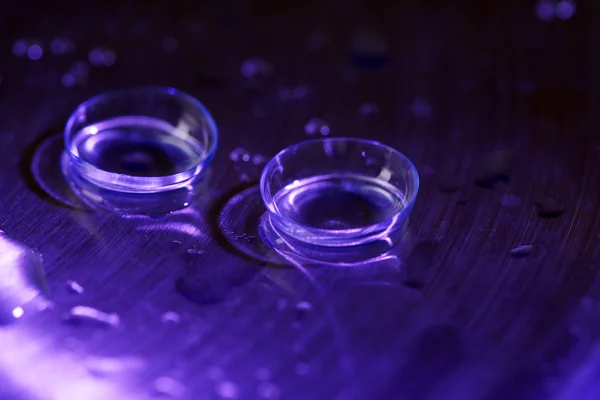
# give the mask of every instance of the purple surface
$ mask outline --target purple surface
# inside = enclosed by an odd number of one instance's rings
[[[536,19],[534,2],[466,2],[447,7],[433,1],[374,6],[359,1],[302,2],[292,9],[279,2],[221,2],[205,6],[176,1],[133,7],[117,2],[66,7],[55,3],[9,2],[2,6],[0,84],[0,230],[42,253],[55,309],[25,315],[14,324],[0,328],[0,393],[7,399],[151,399],[159,377],[170,376],[186,388],[180,399],[240,398],[321,399],[597,399],[599,289],[596,280],[599,263],[600,153],[596,112],[598,104],[598,41],[592,23],[598,15],[598,5],[580,3],[573,19],[544,22]],[[219,218],[219,211],[237,193],[259,177],[260,166],[228,159],[236,146],[269,157],[287,145],[305,139],[304,126],[312,117],[328,121],[331,136],[362,136],[396,147],[414,161],[421,175],[421,189],[413,212],[403,260],[392,258],[363,269],[271,266],[252,229],[261,209],[257,198],[242,198]],[[141,84],[169,84],[198,97],[212,113],[221,131],[209,187],[184,211],[158,218],[127,218],[78,210],[54,169],[53,152],[39,154],[42,136],[60,131],[68,115],[82,100],[105,90]],[[87,85],[64,88],[60,78],[76,60],[85,60],[93,46],[108,46],[117,53],[114,66],[92,68]],[[121,323],[117,328],[63,322],[62,315],[77,304],[119,314]],[[243,60],[259,56],[273,64],[273,75],[265,81],[249,82],[239,72]],[[43,55],[37,62],[11,54],[14,41],[25,36],[47,44]],[[71,55],[51,56],[48,45],[55,35],[69,36],[78,47]],[[558,199],[565,212],[556,218],[540,218],[538,202],[544,198]],[[352,42],[357,31],[376,28],[385,39],[388,50],[377,43]],[[511,150],[511,167],[490,165],[486,153]],[[77,296],[66,289],[66,280],[75,280],[86,290]],[[510,257],[512,248],[534,245],[526,257]],[[475,185],[480,173],[495,182],[487,189]],[[306,86],[305,96],[280,96],[298,86]],[[503,206],[503,196],[510,194],[522,199]],[[366,102],[378,106],[366,115],[360,111]],[[178,313],[180,322],[164,317],[166,311]],[[261,253],[263,263],[241,253]]]

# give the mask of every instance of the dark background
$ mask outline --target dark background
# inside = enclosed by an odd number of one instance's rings
[[[156,377],[171,376],[187,388],[183,399],[219,399],[233,383],[240,399],[598,399],[599,286],[596,278],[600,262],[600,139],[596,115],[598,107],[598,3],[578,1],[576,14],[570,20],[539,21],[532,1],[416,1],[412,2],[304,1],[139,2],[108,1],[71,3],[10,1],[2,3],[0,33],[0,230],[42,253],[55,308],[3,329],[1,347],[39,343],[37,350],[16,355],[27,367],[66,353],[82,366],[89,357],[141,358],[145,366],[94,380],[114,382],[124,375],[135,398],[151,398]],[[244,217],[260,211],[260,201],[251,190],[218,224],[218,213],[229,200],[259,177],[260,167],[229,160],[229,153],[238,146],[269,157],[288,145],[306,139],[304,124],[315,116],[329,122],[332,136],[360,136],[385,142],[412,158],[422,179],[401,264],[395,258],[364,269],[310,267],[307,274],[293,267],[272,266],[241,255],[238,248],[259,247]],[[65,205],[72,196],[62,189],[52,155],[41,155],[42,165],[31,165],[43,137],[60,132],[69,113],[84,99],[106,90],[143,84],[168,84],[194,95],[210,109],[219,127],[220,140],[208,187],[186,211],[157,218],[123,218],[109,213],[81,211]],[[111,47],[118,57],[113,67],[92,68],[86,85],[64,88],[60,78],[75,60],[86,60],[89,49],[99,45]],[[32,38],[46,44],[57,34],[71,38],[78,48],[71,55],[53,56],[47,50],[39,61],[15,57],[10,49],[17,38]],[[474,183],[485,154],[507,148],[513,155],[508,180],[485,190]],[[61,314],[79,303],[119,314],[124,324],[120,329],[62,323]],[[383,36],[389,50],[377,54],[385,63],[368,69],[353,46],[353,37],[363,29]],[[273,76],[250,91],[239,65],[249,57],[261,57],[273,64]],[[20,394],[6,394],[5,399],[85,399],[74,390],[58,397],[41,389],[45,378],[39,378]],[[549,197],[564,205],[565,213],[555,218],[540,218],[537,203]],[[56,387],[74,385],[68,367],[58,367],[50,379]],[[280,90],[301,85],[309,89],[302,99],[283,101]],[[1,357],[6,389],[17,385],[15,366]],[[79,296],[64,290],[67,279],[77,280],[86,290]],[[176,311],[182,319],[177,325],[160,322],[162,313]],[[529,255],[517,259],[509,251],[520,245],[533,245]],[[176,37],[179,47],[171,54],[162,49],[163,38]],[[380,112],[368,117],[358,111],[366,101],[375,104]],[[516,195],[522,202],[508,206],[501,201],[505,194]],[[415,111],[415,104],[426,104],[426,116]],[[182,296],[181,281],[191,287]]]

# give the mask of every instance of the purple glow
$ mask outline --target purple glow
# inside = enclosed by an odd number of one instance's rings
[[[27,51],[27,55],[30,60],[40,60],[43,55],[43,51],[42,47],[36,44],[30,46]]]
[[[574,3],[572,1],[564,0],[559,2],[556,6],[555,11],[558,18],[562,20],[567,20],[571,18],[575,13],[576,8]]]
[[[554,18],[555,9],[554,11],[554,5],[552,1],[548,0],[540,0],[536,6],[536,14],[539,20],[547,22],[550,21]]]

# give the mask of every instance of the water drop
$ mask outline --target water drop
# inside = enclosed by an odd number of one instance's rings
[[[104,377],[115,374],[120,374],[141,369],[145,367],[145,363],[143,359],[136,357],[88,357],[83,363],[88,372],[93,376]]]
[[[64,55],[72,53],[75,49],[75,45],[73,41],[67,37],[57,36],[52,39],[49,46],[50,52],[54,55],[58,56],[60,55]]]
[[[296,309],[302,311],[307,311],[312,309],[312,305],[309,302],[305,301],[301,301],[296,304]]]
[[[70,88],[76,85],[85,85],[88,79],[89,73],[91,69],[90,65],[83,61],[75,61],[71,66],[67,72],[63,74],[61,82],[62,82],[63,86]]]
[[[154,382],[153,386],[155,392],[160,395],[172,397],[180,397],[184,395],[186,388],[182,383],[170,377],[163,376],[158,378]]]
[[[186,250],[186,253],[192,255],[199,255],[204,254],[204,251],[200,249],[198,249],[194,247],[193,247]]]
[[[575,14],[576,8],[575,3],[571,0],[563,0],[558,2],[555,8],[555,12],[557,17],[562,20],[567,20],[571,18]]]
[[[542,218],[556,218],[561,216],[566,210],[565,206],[558,198],[552,197],[546,197],[536,201],[536,205],[538,212],[538,216]]]
[[[263,399],[268,399],[272,400],[279,399],[280,395],[280,391],[278,387],[271,383],[267,382],[263,382],[259,384],[257,390],[258,396]]]
[[[12,47],[12,51],[15,56],[19,57],[23,57],[26,55],[29,48],[30,42],[28,39],[19,39],[14,42]]]
[[[256,154],[252,156],[252,163],[255,165],[262,165],[266,163],[268,159],[264,156],[260,154]]]
[[[27,57],[31,60],[35,61],[41,59],[43,55],[43,47],[38,43],[31,43],[28,48],[27,51]]]
[[[231,152],[229,156],[230,159],[235,162],[240,161],[246,162],[250,161],[251,157],[251,155],[249,151],[244,148],[240,147],[238,147],[231,151]]]
[[[37,311],[47,308],[50,303],[45,298],[48,294],[41,256],[22,243],[10,238],[0,231],[0,325],[10,323],[21,317],[31,309]]]
[[[422,99],[414,99],[411,105],[410,109],[412,114],[415,118],[425,118],[430,116],[432,112],[432,108],[426,100]]]
[[[81,294],[84,292],[84,288],[77,282],[72,280],[67,280],[66,283],[66,287],[69,292],[77,294]]]
[[[177,244],[182,244],[182,242],[178,240],[173,240],[172,243]]]
[[[266,381],[270,379],[271,377],[271,372],[268,368],[264,367],[260,367],[262,368],[258,368],[255,373],[257,379],[261,381]]]
[[[517,247],[516,247],[510,251],[510,255],[514,258],[522,258],[527,257],[531,254],[533,250],[533,246],[531,245],[521,245]]]
[[[107,47],[99,46],[91,49],[88,55],[88,60],[91,65],[98,67],[107,66],[113,66],[116,60],[116,55],[114,51]]]
[[[479,163],[475,175],[475,184],[484,188],[489,188],[493,187],[495,183],[501,181],[508,182],[509,178],[510,168],[513,156],[512,151],[501,149],[497,149],[485,155]]]
[[[221,397],[227,399],[233,399],[238,398],[239,394],[239,390],[238,386],[234,383],[230,381],[223,381],[218,384],[216,388],[216,393]]]
[[[389,48],[385,38],[381,35],[377,33],[369,31],[362,31],[353,36],[350,50],[350,54],[356,66],[363,68],[376,68],[385,65],[389,59]]]
[[[555,12],[554,0],[539,0],[536,6],[535,12],[538,18],[542,21],[546,22],[550,21],[554,18]]]
[[[308,374],[310,372],[310,368],[309,364],[302,362],[300,362],[296,364],[295,369],[296,374],[300,376],[304,376]]]
[[[176,324],[180,322],[181,318],[179,314],[175,312],[169,311],[164,313],[161,317],[161,321],[166,324]]]
[[[379,108],[376,104],[368,102],[367,103],[363,103],[359,108],[359,113],[364,116],[371,116],[375,114],[379,113]]]
[[[502,196],[501,201],[501,205],[507,207],[517,207],[521,205],[522,201],[520,197],[516,195],[512,194],[506,194]]]
[[[170,36],[168,37],[163,38],[162,43],[162,47],[164,52],[167,53],[172,53],[176,51],[178,47],[178,42],[176,38]]]
[[[329,135],[330,131],[330,128],[326,121],[319,118],[311,118],[305,125],[304,130],[306,134],[311,135],[318,133],[325,136]]]
[[[112,327],[116,327],[120,325],[120,318],[118,314],[114,313],[107,313],[91,307],[85,306],[76,306],[71,308],[66,317],[67,320],[72,321],[80,321],[84,320],[93,321],[105,325]]]
[[[273,67],[271,63],[264,59],[259,57],[253,57],[244,61],[241,65],[240,69],[243,76],[249,79],[253,79],[266,78],[272,75],[273,71]]]

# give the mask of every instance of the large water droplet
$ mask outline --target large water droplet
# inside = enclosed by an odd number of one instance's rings
[[[329,135],[330,131],[330,128],[327,122],[322,119],[318,118],[311,118],[305,125],[304,130],[306,134],[311,135],[318,133],[325,136]]]
[[[120,318],[118,314],[114,313],[107,313],[91,307],[85,306],[76,306],[71,308],[65,318],[70,321],[74,322],[88,320],[86,321],[91,321],[112,327],[116,327],[120,325]]]
[[[35,252],[22,243],[7,236],[0,230],[0,325],[10,323],[31,311],[35,312],[48,307],[50,303],[47,299],[48,291],[45,279],[41,255]]]

